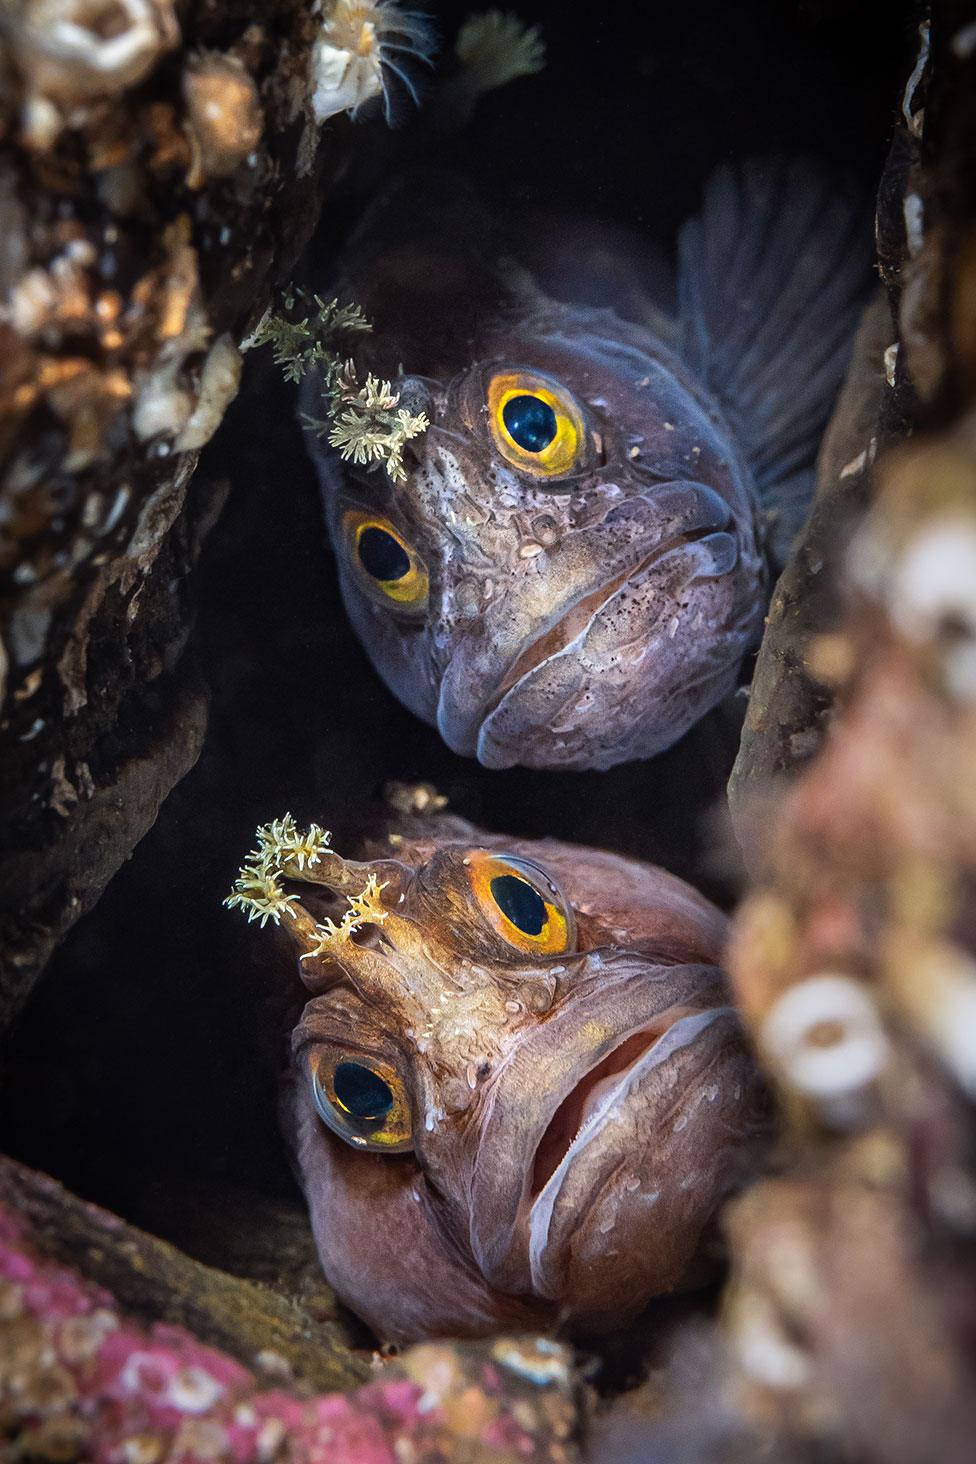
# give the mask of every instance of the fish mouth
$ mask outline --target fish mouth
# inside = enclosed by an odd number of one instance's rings
[[[532,1290],[535,1294],[557,1300],[562,1288],[562,1274],[578,1238],[591,1228],[604,1194],[620,1164],[621,1124],[644,1104],[659,1107],[646,1086],[655,1084],[655,1070],[671,1062],[683,1049],[696,1048],[707,1054],[707,1042],[716,1040],[716,1023],[727,1029],[737,1022],[732,1007],[673,1010],[626,1038],[579,1081],[552,1118],[537,1149],[527,1216],[527,1258]],[[588,1194],[581,1206],[573,1197],[575,1168],[585,1154],[588,1162],[583,1172]],[[643,1144],[632,1150],[628,1140],[626,1150],[636,1173],[642,1171]],[[641,1205],[643,1198],[639,1187],[627,1197],[631,1204]],[[662,1120],[674,1111],[670,1100],[661,1111]],[[570,1195],[569,1210],[564,1203],[564,1195]]]
[[[728,518],[723,525],[710,525],[697,529],[684,531],[657,545],[637,561],[569,605],[557,619],[538,635],[529,639],[503,676],[483,709],[482,724],[489,718],[506,696],[540,666],[571,646],[620,592],[669,554],[727,529],[729,522]]]
[[[569,1156],[581,1147],[587,1135],[610,1111],[619,1097],[627,1092],[637,1068],[652,1065],[643,1061],[653,1056],[664,1040],[682,1023],[692,1022],[684,1030],[689,1040],[727,1008],[703,1009],[686,1006],[670,1009],[626,1036],[585,1073],[562,1101],[550,1120],[536,1148],[528,1197],[533,1204]],[[673,1052],[678,1044],[670,1042],[667,1050]],[[667,1054],[658,1053],[657,1062]]]

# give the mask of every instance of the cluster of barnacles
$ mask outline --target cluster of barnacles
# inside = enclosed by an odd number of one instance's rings
[[[322,956],[337,945],[344,943],[365,924],[381,924],[388,914],[379,900],[383,887],[371,873],[360,893],[347,896],[347,908],[338,924],[329,918],[317,923],[302,907],[298,894],[285,894],[281,880],[288,878],[326,884],[328,880],[316,877],[324,859],[339,860],[330,847],[330,833],[313,822],[306,831],[299,830],[291,813],[286,813],[280,818],[258,827],[256,833],[257,847],[250,852],[240,870],[231,893],[222,902],[228,909],[241,908],[250,922],[281,924],[283,915],[288,917],[304,949],[301,960]]]

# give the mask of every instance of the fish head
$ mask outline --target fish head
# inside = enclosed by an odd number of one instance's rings
[[[417,866],[388,862],[373,868],[375,886],[384,885],[373,924],[303,964],[303,977],[314,993],[293,1036],[298,1098],[319,1127],[318,1142],[304,1147],[305,1182],[314,1221],[317,1194],[330,1217],[315,1227],[333,1257],[333,1269],[364,1289],[364,1223],[337,1220],[336,1186],[369,1186],[370,1232],[395,1233],[398,1224],[383,1211],[410,1165],[413,1229],[423,1224],[430,1251],[457,1255],[487,1295],[520,1301],[575,1328],[612,1325],[692,1278],[718,1204],[745,1175],[745,1155],[760,1127],[760,1086],[717,963],[724,917],[687,886],[658,869],[569,845],[504,847],[496,841],[425,849]],[[413,1276],[409,1268],[384,1310],[386,1322],[417,1286],[430,1298],[435,1273]],[[335,1166],[335,1145],[390,1163],[387,1192],[376,1169]],[[440,1297],[439,1326],[458,1325],[448,1297]],[[390,1254],[369,1264],[396,1271]],[[316,1182],[315,1166],[328,1166],[328,1183]]]
[[[428,416],[429,430],[406,445],[403,480],[318,453],[325,503],[347,612],[378,671],[404,704],[438,729],[449,748],[491,767],[600,768],[653,755],[671,744],[734,686],[743,655],[759,639],[763,610],[764,565],[750,474],[721,415],[677,359],[645,331],[610,313],[551,306],[481,331],[461,364],[446,362],[443,349],[421,359],[435,374],[397,378],[402,407]]]

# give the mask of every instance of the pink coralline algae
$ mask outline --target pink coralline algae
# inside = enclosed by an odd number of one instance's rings
[[[568,1362],[564,1349],[540,1339],[504,1339],[482,1349],[434,1343],[411,1350],[381,1378],[347,1394],[303,1395],[299,1385],[269,1387],[250,1369],[178,1327],[159,1322],[146,1326],[126,1316],[110,1293],[33,1249],[18,1218],[0,1204],[0,1433],[14,1441],[14,1456],[64,1461],[82,1458],[99,1464],[210,1464],[214,1461],[306,1464],[425,1464],[462,1457],[469,1461],[546,1460],[557,1464],[574,1459],[575,1413]]]

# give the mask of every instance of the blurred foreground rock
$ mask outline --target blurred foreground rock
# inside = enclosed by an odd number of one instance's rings
[[[81,1457],[107,1464],[153,1464],[157,1461],[327,1461],[331,1464],[422,1464],[451,1460],[566,1464],[577,1457],[580,1397],[567,1350],[544,1340],[499,1338],[485,1345],[428,1344],[408,1351],[394,1364],[375,1363],[375,1381],[367,1358],[343,1345],[334,1325],[324,1327],[270,1290],[197,1265],[97,1208],[76,1201],[52,1182],[5,1161],[0,1172],[0,1431],[16,1439],[16,1457],[55,1461]],[[343,1393],[315,1391],[325,1387],[353,1388]]]
[[[646,1438],[679,1441],[683,1457],[723,1461],[751,1457],[957,1464],[972,1459],[976,1427],[976,923],[976,193],[969,164],[976,135],[976,23],[971,6],[938,2],[924,27],[879,203],[880,260],[894,326],[891,344],[870,320],[822,457],[818,506],[774,599],[732,790],[734,813],[754,883],[735,921],[729,963],[738,1003],[779,1099],[784,1124],[777,1171],[731,1207],[727,1222],[733,1265],[720,1325],[699,1344],[710,1404],[699,1426],[680,1423],[692,1345],[674,1357],[671,1393]]]

